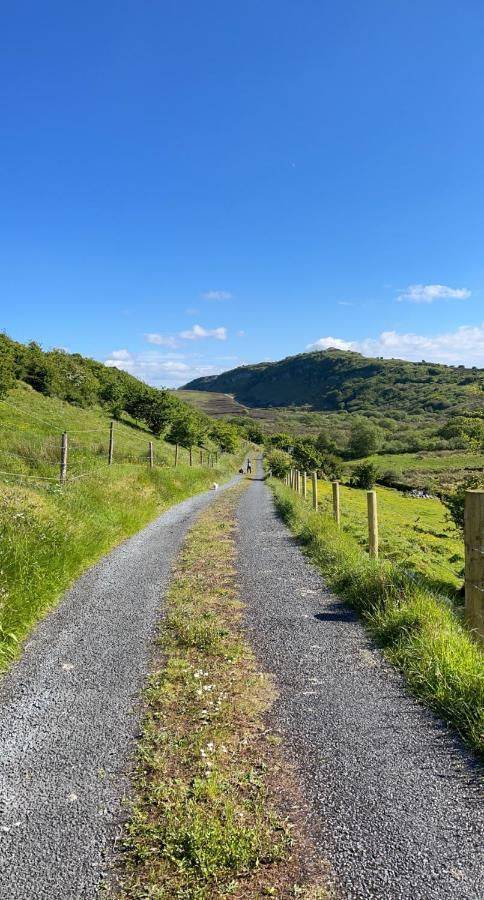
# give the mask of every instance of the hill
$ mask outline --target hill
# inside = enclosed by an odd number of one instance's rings
[[[243,416],[247,415],[247,409],[236,401],[230,394],[222,393],[199,391],[189,391],[180,389],[176,391],[176,396],[189,405],[213,418],[218,418],[224,416]]]
[[[198,378],[185,386],[184,390],[224,393],[231,394],[238,403],[251,407],[284,407],[309,405],[313,410],[324,411],[370,412],[380,410],[404,412],[419,415],[427,413],[484,412],[484,369],[456,367],[424,362],[411,362],[397,359],[367,358],[355,352],[330,349],[322,351],[301,354],[278,361],[242,366],[218,375]]]

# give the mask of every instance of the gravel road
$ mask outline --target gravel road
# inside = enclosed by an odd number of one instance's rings
[[[329,592],[321,576],[314,570],[276,514],[268,486],[256,480],[241,498],[238,514],[239,575],[243,597],[248,604],[247,625],[253,645],[262,665],[275,675],[281,692],[271,714],[271,726],[281,734],[290,757],[300,772],[305,793],[311,804],[311,827],[318,850],[331,864],[342,898],[383,898],[387,900],[482,900],[484,893],[482,770],[474,758],[434,715],[406,696],[400,676],[384,663],[378,650],[370,642],[355,615]]]
[[[122,816],[122,797],[128,786],[126,774],[134,737],[139,726],[135,703],[148,671],[152,640],[161,612],[161,599],[169,581],[170,570],[184,536],[197,515],[217,494],[213,491],[190,499],[171,509],[88,571],[35,630],[21,659],[0,683],[0,900],[70,900],[96,897],[104,870],[106,853],[112,849]]]

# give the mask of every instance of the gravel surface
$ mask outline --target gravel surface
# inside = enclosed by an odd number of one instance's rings
[[[129,786],[127,774],[134,737],[139,726],[136,701],[148,670],[152,640],[161,612],[161,599],[169,581],[171,568],[186,532],[198,513],[217,495],[215,491],[196,496],[169,510],[144,530],[121,545],[90,570],[66,594],[61,603],[35,630],[21,659],[0,684],[0,900],[68,900],[97,897],[107,855],[112,850],[122,817],[122,798]]]
[[[275,675],[281,692],[271,713],[271,726],[282,734],[288,754],[300,773],[304,791],[311,805],[310,825],[317,848],[332,866],[337,893],[344,898],[369,898],[435,900],[484,899],[482,768],[461,743],[434,715],[407,696],[400,676],[384,662],[354,614],[331,594],[276,514],[268,486],[256,480],[241,498],[238,515],[239,576],[244,600],[248,603],[247,622],[251,641],[263,666]]]

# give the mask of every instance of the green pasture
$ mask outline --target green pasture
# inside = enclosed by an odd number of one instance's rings
[[[438,499],[424,499],[412,497],[395,490],[376,486],[380,540],[380,553],[382,557],[424,578],[430,588],[446,594],[453,594],[462,584],[462,571],[464,563],[464,551],[462,537],[449,520],[446,509]],[[367,522],[367,502],[366,491],[340,485],[342,528],[356,539],[360,545],[366,546],[368,537]],[[318,493],[321,507],[324,512],[331,512],[331,484],[327,482],[318,482]]]

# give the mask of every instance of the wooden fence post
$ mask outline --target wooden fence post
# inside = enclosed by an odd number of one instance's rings
[[[109,440],[108,457],[108,463],[110,466],[113,462],[114,440],[114,423],[115,422],[111,421],[110,426]]]
[[[204,451],[200,450],[200,464],[202,467],[203,463],[203,452]]]
[[[484,644],[484,490],[467,490],[465,498],[464,535],[465,547],[465,614],[468,624],[480,641]]]
[[[369,556],[377,560],[379,552],[378,514],[377,513],[377,496],[374,490],[367,491],[367,504],[368,512]]]
[[[318,509],[318,484],[317,473],[315,470],[312,474],[312,501],[313,509],[317,511]]]
[[[67,432],[63,432],[61,439],[60,467],[60,483],[63,484],[66,482],[67,474],[68,448],[68,436]]]
[[[303,498],[307,500],[307,474],[305,470],[302,474],[302,488]]]
[[[189,450],[189,465],[192,466],[192,448],[190,445]]]
[[[178,455],[179,449],[178,442],[175,446],[175,459],[174,463],[175,467],[177,466],[178,462]]]
[[[338,481],[333,481],[332,484],[333,515],[337,526],[340,527],[340,518],[341,514],[340,507],[340,486]]]
[[[150,468],[153,469],[154,465],[153,441],[149,441],[149,458]]]

